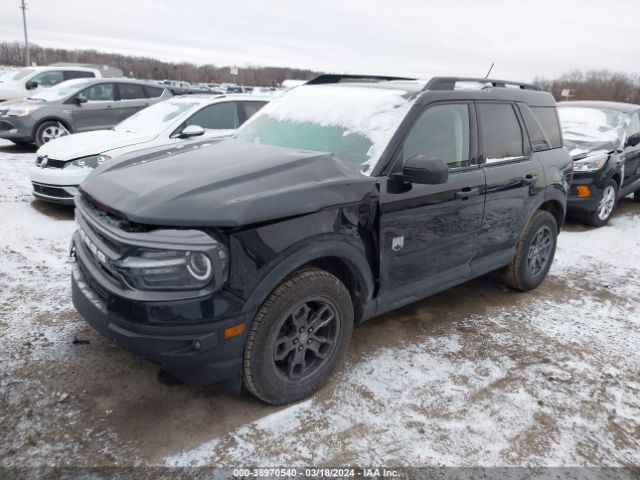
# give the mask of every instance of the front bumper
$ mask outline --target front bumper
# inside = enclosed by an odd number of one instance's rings
[[[145,291],[133,289],[118,279],[96,252],[108,252],[108,256],[119,255],[117,251],[126,251],[127,246],[119,247],[119,241],[135,238],[139,241],[148,243],[153,233],[128,233],[109,225],[107,221],[89,217],[89,207],[76,197],[76,216],[80,227],[94,243],[92,247],[75,232],[72,242],[72,249],[76,258],[72,271],[72,297],[75,308],[93,328],[119,346],[159,365],[171,375],[189,384],[202,385],[241,377],[243,352],[249,323],[253,316],[241,298],[223,289],[218,290],[207,288],[200,291]],[[225,330],[245,323],[245,330],[240,334],[225,338]]]
[[[34,166],[29,169],[29,177],[32,183],[34,197],[50,202],[68,205],[73,205],[73,198],[78,192],[78,185],[91,173],[92,169],[88,168],[67,167],[65,168],[42,168]]]
[[[246,334],[236,336],[228,339],[224,338],[224,329],[247,321],[247,316],[238,316],[219,321],[211,321],[202,324],[188,325],[142,325],[116,314],[110,310],[110,302],[101,297],[97,290],[93,289],[81,267],[76,262],[72,270],[72,297],[74,306],[80,314],[94,329],[120,347],[160,365],[163,369],[173,376],[191,385],[205,385],[240,377],[242,366],[242,357]]]
[[[0,116],[0,138],[16,141],[25,142],[33,142],[33,126],[34,128],[33,120],[28,116],[18,117],[2,115],[4,116]]]
[[[569,214],[580,216],[590,215],[597,210],[600,199],[602,196],[603,187],[607,182],[601,171],[592,173],[583,172],[574,174],[574,176],[567,201],[567,210]],[[591,194],[586,197],[579,197],[577,186],[584,186],[589,187]]]

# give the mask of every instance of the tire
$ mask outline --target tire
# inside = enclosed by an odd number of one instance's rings
[[[592,213],[590,217],[587,218],[587,224],[597,227],[606,225],[610,219],[617,202],[618,186],[614,180],[610,180],[603,189],[601,196],[598,201],[598,207],[596,211]]]
[[[558,228],[554,216],[547,211],[539,210],[534,215],[527,226],[518,244],[515,256],[504,273],[503,282],[511,288],[523,291],[527,291],[538,287],[546,276],[553,261],[557,243]]]
[[[640,191],[636,191],[635,193],[634,191],[634,201],[639,202],[640,202]]]
[[[71,132],[62,122],[51,120],[53,121],[46,121],[40,124],[35,131],[34,142],[39,149],[43,144],[56,138],[70,134]]]
[[[265,402],[276,405],[288,403],[303,399],[315,392],[324,384],[340,363],[349,342],[353,328],[353,307],[350,295],[343,283],[330,273],[317,269],[304,269],[293,274],[275,289],[259,309],[250,330],[244,352],[243,380],[246,388],[254,395]]]

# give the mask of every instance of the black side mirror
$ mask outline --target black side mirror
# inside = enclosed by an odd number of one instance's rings
[[[408,159],[405,163],[401,176],[401,180],[411,183],[422,184],[429,184],[433,185],[447,183],[449,170],[447,164],[441,160],[422,155],[418,155]]]
[[[26,82],[25,86],[27,90],[32,90],[38,88],[38,82],[33,80],[31,80]]]
[[[82,94],[78,94],[75,98],[75,101],[77,105],[80,105],[88,102],[88,100],[86,96]]]
[[[636,133],[636,134],[629,136],[626,142],[626,146],[633,147],[637,147],[640,143],[640,133]]]

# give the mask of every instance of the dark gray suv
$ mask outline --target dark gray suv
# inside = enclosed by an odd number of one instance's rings
[[[167,89],[159,85],[135,80],[121,79],[76,79],[63,82],[53,87],[21,100],[2,103],[0,107],[0,137],[16,143],[35,143],[38,147],[58,137],[74,133],[110,128],[134,113],[147,106],[173,96]]]

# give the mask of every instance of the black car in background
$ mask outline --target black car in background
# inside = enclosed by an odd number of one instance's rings
[[[565,145],[574,160],[574,177],[568,201],[568,212],[594,226],[602,226],[608,222],[618,199],[633,193],[636,201],[640,201],[640,105],[613,102],[595,101],[572,101],[559,103],[558,108]]]
[[[207,147],[105,163],[84,181],[75,202],[78,229],[73,238],[72,296],[75,307],[92,326],[119,345],[156,362],[170,374],[195,385],[229,379],[269,403],[282,404],[306,397],[322,386],[342,359],[355,324],[495,270],[501,270],[506,284],[521,291],[535,288],[543,281],[553,261],[558,231],[564,220],[572,163],[562,144],[554,97],[529,85],[486,79],[433,78],[428,82],[402,78],[323,75],[271,102],[241,127],[233,138]]]

